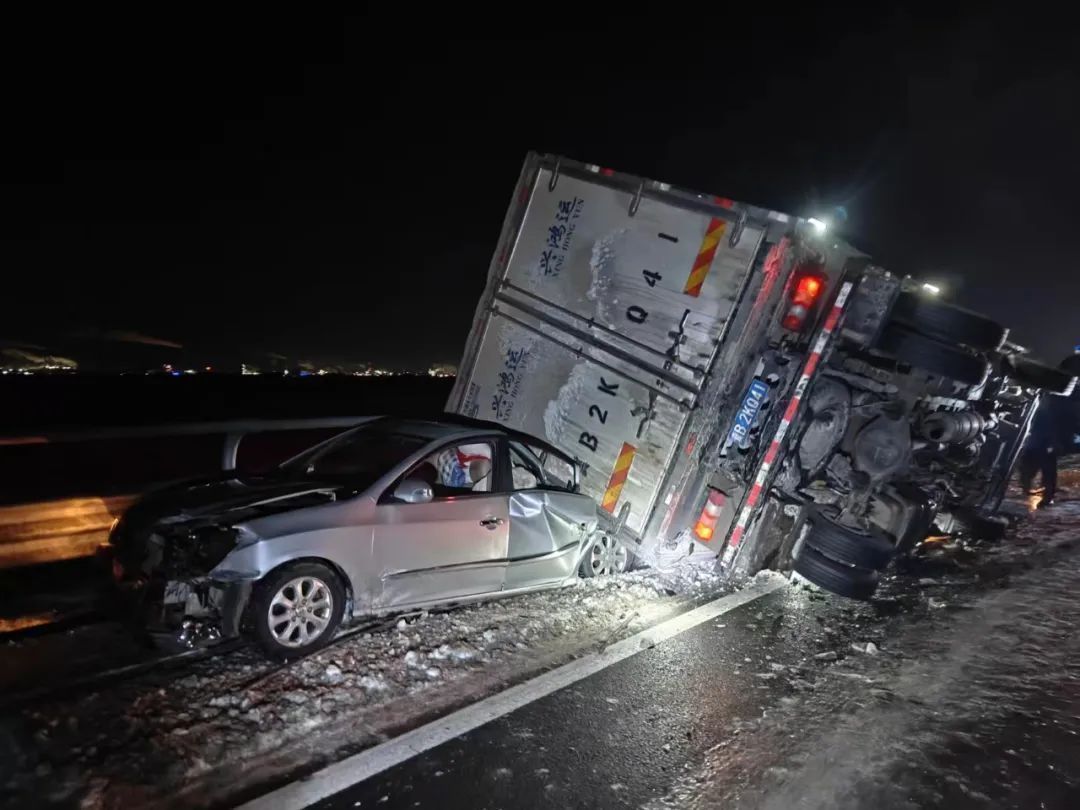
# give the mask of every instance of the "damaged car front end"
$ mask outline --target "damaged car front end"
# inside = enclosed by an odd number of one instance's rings
[[[169,501],[152,497],[135,507],[117,523],[110,536],[112,577],[118,593],[120,609],[146,638],[162,649],[175,652],[206,646],[241,635],[245,611],[259,572],[231,564],[237,553],[261,540],[244,521],[313,504],[331,502],[336,495],[330,489],[307,491],[241,505],[232,502],[213,515],[194,514],[182,508],[175,512]],[[248,484],[234,480],[226,483],[233,488],[248,488]],[[200,487],[221,489],[221,482]]]

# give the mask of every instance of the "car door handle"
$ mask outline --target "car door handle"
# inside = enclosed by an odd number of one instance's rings
[[[490,530],[494,530],[505,522],[502,518],[494,517],[490,517],[480,521],[480,525],[481,525]]]

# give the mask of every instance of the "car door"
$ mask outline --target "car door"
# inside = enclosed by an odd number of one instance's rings
[[[495,485],[504,464],[496,451],[506,452],[497,439],[488,438],[454,442],[436,449],[401,478],[419,480],[434,473],[433,499],[424,503],[395,503],[391,493],[379,499],[373,531],[373,561],[382,585],[375,602],[376,609],[398,608],[416,604],[445,601],[499,591],[503,588],[508,538],[508,492]],[[475,480],[466,477],[480,468],[486,455],[488,474]]]
[[[576,493],[561,485],[561,480],[545,471],[537,455],[524,444],[511,440],[508,444],[512,492],[509,498],[509,516],[508,561],[506,580],[506,590],[557,584],[574,575],[581,558],[583,546],[596,524],[596,507],[591,498]]]

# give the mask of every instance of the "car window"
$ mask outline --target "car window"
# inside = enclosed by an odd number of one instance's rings
[[[547,479],[553,485],[572,490],[577,482],[573,464],[552,453],[545,452],[541,454],[543,472]]]
[[[573,466],[557,456],[540,449],[515,441],[510,441],[510,450],[514,490],[543,487],[556,489],[573,490],[575,482]]]
[[[430,484],[436,498],[452,497],[466,494],[487,493],[492,491],[494,448],[490,442],[464,443],[442,448],[423,459],[406,474],[406,478],[415,478],[423,480]]]
[[[510,442],[510,455],[513,490],[519,490],[534,489],[540,486],[544,480],[542,471],[536,458],[523,452],[522,446],[515,442]]]
[[[344,480],[361,487],[369,485],[428,443],[427,439],[410,435],[373,429],[360,428],[346,433],[283,464],[278,470],[281,475],[292,478],[305,477],[320,480]]]

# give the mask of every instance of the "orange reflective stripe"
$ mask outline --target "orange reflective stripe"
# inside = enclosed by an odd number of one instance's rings
[[[615,464],[602,501],[602,508],[609,512],[614,513],[616,505],[628,476],[637,449],[628,443],[624,443]]]
[[[713,217],[709,222],[700,248],[684,288],[684,293],[694,297],[699,296],[705,279],[710,269],[721,239],[726,229],[726,221]]]

